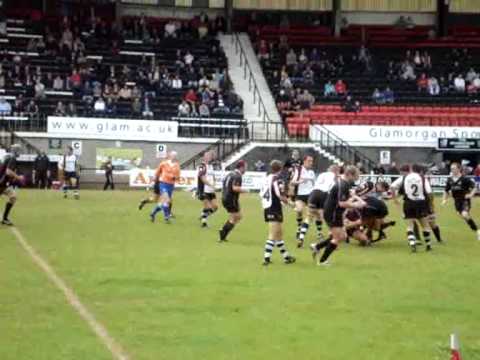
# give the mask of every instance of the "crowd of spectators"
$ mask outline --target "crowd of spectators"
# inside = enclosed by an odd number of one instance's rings
[[[345,111],[352,111],[352,107],[348,105],[347,97],[357,90],[349,85],[345,78],[369,77],[381,79],[388,86],[373,89],[370,102],[379,105],[395,103],[398,99],[395,88],[417,88],[419,96],[438,96],[442,94],[480,94],[480,75],[474,68],[466,65],[471,63],[472,57],[468,49],[452,49],[435,56],[436,66],[429,51],[425,50],[406,50],[403,56],[397,57],[398,51],[390,58],[383,53],[380,59],[364,46],[347,53],[343,50],[312,48],[303,48],[297,49],[290,47],[286,36],[282,35],[277,42],[258,41],[256,45],[258,57],[264,68],[273,69],[268,76],[280,110],[291,110],[308,109],[309,105],[300,106],[299,95],[314,88],[318,90],[323,88],[323,97],[330,100],[335,99],[344,104]],[[408,19],[404,19],[405,25],[409,23]],[[362,87],[369,87],[366,83]],[[322,101],[320,97],[316,101]]]
[[[0,51],[0,89],[13,89],[22,90],[13,104],[0,100],[0,111],[2,115],[37,115],[42,109],[42,101],[63,92],[73,93],[70,101],[58,101],[49,115],[68,116],[122,116],[150,118],[155,116],[154,101],[157,96],[173,93],[182,101],[182,94],[186,91],[178,112],[183,116],[194,116],[198,114],[205,117],[215,114],[243,114],[241,99],[231,90],[226,69],[222,68],[210,69],[187,48],[177,49],[175,57],[169,67],[150,54],[144,54],[136,59],[120,65],[87,55],[90,46],[100,45],[109,49],[108,59],[116,59],[125,39],[137,39],[154,48],[164,41],[190,40],[197,39],[209,50],[202,56],[220,61],[223,57],[222,51],[211,37],[219,31],[225,31],[225,20],[221,17],[211,20],[204,13],[188,21],[169,21],[165,23],[149,21],[145,16],[126,18],[120,23],[109,23],[96,17],[82,21],[76,17],[64,17],[57,26],[45,25],[43,37],[29,39],[25,51],[38,52],[40,56],[55,59],[53,64],[46,66],[32,65],[28,56]]]

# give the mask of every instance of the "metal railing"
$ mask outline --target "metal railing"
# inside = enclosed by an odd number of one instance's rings
[[[324,149],[344,162],[356,165],[356,164],[361,163],[366,171],[370,172],[376,165],[376,163],[360,151],[330,131],[325,126],[318,125],[313,128],[315,132],[312,141],[318,143]]]
[[[258,85],[244,49],[242,45],[241,41],[237,33],[232,33],[232,42],[235,46],[235,53],[239,56],[239,60],[240,66],[243,66],[244,80],[248,77],[249,89],[253,94],[253,103],[258,105],[258,117],[262,118],[263,122],[271,122],[271,118],[268,114],[266,107],[260,93]]]

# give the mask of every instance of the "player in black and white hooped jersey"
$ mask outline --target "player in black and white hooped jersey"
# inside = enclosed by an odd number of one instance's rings
[[[362,199],[351,191],[352,187],[359,177],[359,171],[357,167],[353,166],[347,166],[342,174],[336,181],[329,193],[324,205],[324,218],[330,230],[331,236],[327,239],[311,246],[314,258],[316,258],[321,249],[325,249],[322,255],[318,260],[318,265],[329,265],[328,260],[331,255],[337,248],[341,242],[346,240],[347,236],[344,221],[344,216],[347,209],[362,209],[366,204]]]
[[[295,208],[297,223],[297,232],[296,236],[297,240],[297,247],[303,247],[304,238],[309,226],[308,205],[308,199],[314,187],[315,181],[315,171],[312,169],[314,160],[312,155],[306,155],[304,158],[302,167],[297,167],[291,180],[291,184],[297,187],[297,192],[295,198]]]
[[[197,195],[199,200],[203,202],[203,207],[201,215],[201,223],[202,227],[208,227],[207,221],[208,217],[218,210],[218,206],[215,191],[215,173],[213,165],[211,163],[213,156],[212,152],[209,151],[204,154],[203,162],[199,166],[197,170]]]
[[[477,225],[470,215],[471,203],[471,199],[476,195],[476,187],[474,181],[463,174],[462,168],[459,163],[451,163],[451,175],[448,179],[445,188],[442,204],[446,205],[450,193],[453,198],[455,207],[458,214],[464,219],[471,229],[477,233],[477,238],[480,242],[480,231],[477,226]]]
[[[271,173],[267,177],[259,195],[260,195],[264,212],[264,220],[268,223],[269,231],[268,238],[265,245],[264,252],[264,260],[263,265],[270,265],[272,253],[275,247],[279,248],[285,263],[290,264],[295,262],[295,258],[287,250],[283,238],[283,218],[282,203],[288,203],[288,199],[285,193],[285,185],[281,178],[282,163],[277,160],[273,160],[270,164]]]
[[[328,170],[318,175],[315,181],[312,192],[310,194],[308,200],[308,212],[310,221],[315,221],[317,232],[317,240],[323,240],[322,230],[323,218],[323,210],[325,202],[331,189],[334,185],[340,173],[340,167],[337,165],[331,165]],[[308,228],[301,228],[300,239],[303,242]]]
[[[432,249],[430,236],[431,230],[428,218],[430,207],[428,199],[432,191],[429,181],[425,177],[421,175],[422,171],[422,166],[415,164],[411,166],[410,173],[397,179],[390,187],[397,202],[397,194],[403,194],[404,200],[403,207],[404,217],[407,222],[407,239],[412,252],[416,252],[419,239],[415,236],[414,227],[417,220],[423,229],[423,236],[426,246],[426,250],[429,251]]]
[[[73,148],[70,146],[68,146],[66,152],[58,164],[59,169],[63,176],[64,183],[63,188],[64,198],[68,198],[68,191],[73,189],[73,194],[75,199],[79,199],[78,176],[79,165],[77,156],[73,152]]]

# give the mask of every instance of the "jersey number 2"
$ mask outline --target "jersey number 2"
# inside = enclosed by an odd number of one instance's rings
[[[415,198],[416,197],[419,195],[418,192],[418,185],[414,184],[411,185],[412,194]]]

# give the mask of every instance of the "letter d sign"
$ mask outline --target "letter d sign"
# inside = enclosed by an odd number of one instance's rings
[[[167,155],[167,145],[165,144],[157,144],[156,147],[156,158],[165,158]]]

